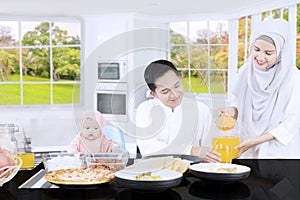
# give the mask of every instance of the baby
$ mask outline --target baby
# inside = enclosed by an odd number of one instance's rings
[[[71,143],[71,150],[76,152],[89,153],[94,153],[117,152],[122,152],[117,143],[106,137],[102,130],[104,124],[104,120],[100,112],[96,111],[97,112],[91,112],[85,115],[83,119],[81,120],[80,125],[80,129],[79,134],[75,137]]]

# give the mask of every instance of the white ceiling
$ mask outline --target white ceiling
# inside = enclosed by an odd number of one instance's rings
[[[232,18],[239,17],[239,15],[251,14],[261,12],[261,11],[273,9],[280,6],[294,4],[300,2],[299,0],[220,0],[0,0],[0,16],[14,15],[21,16],[53,16],[58,17],[88,15],[95,15],[111,13],[129,13],[161,17],[188,16],[204,16],[207,18],[215,18],[221,16],[225,18]]]

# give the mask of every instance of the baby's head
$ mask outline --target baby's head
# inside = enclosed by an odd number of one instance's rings
[[[104,124],[104,120],[100,112],[91,112],[87,114],[86,114],[84,118],[81,121],[80,128],[81,126],[81,133],[80,131],[81,136],[88,140],[94,140],[102,135],[102,129]]]

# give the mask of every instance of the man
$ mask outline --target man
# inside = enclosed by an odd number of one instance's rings
[[[210,157],[214,158],[214,154],[218,155],[218,153],[213,151],[207,147],[203,147],[204,143],[210,140],[209,134],[212,118],[211,112],[207,105],[194,99],[184,97],[184,89],[180,79],[180,75],[175,66],[170,62],[166,60],[158,60],[149,64],[145,70],[144,75],[145,80],[150,90],[150,94],[155,98],[150,100],[143,102],[138,106],[136,116],[136,128],[137,144],[142,155],[157,154],[190,154],[200,156],[210,162],[209,156]],[[217,156],[215,162],[220,161]]]

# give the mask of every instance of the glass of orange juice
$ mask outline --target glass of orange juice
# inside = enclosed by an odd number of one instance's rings
[[[18,155],[22,160],[23,162],[21,168],[24,169],[30,168],[34,168],[34,153],[19,153]]]

